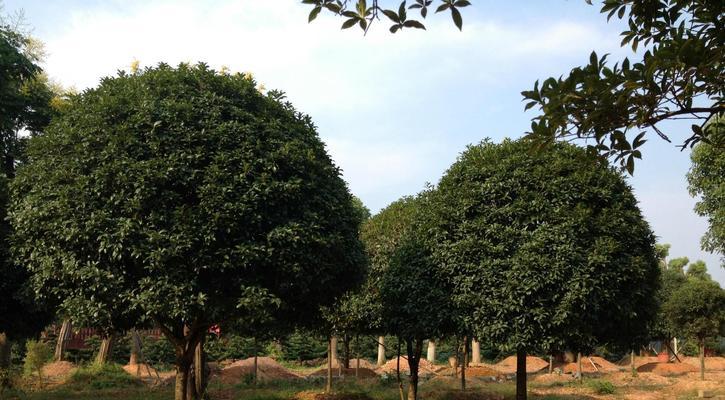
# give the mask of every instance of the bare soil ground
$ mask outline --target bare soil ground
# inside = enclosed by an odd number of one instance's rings
[[[254,374],[254,358],[249,358],[244,360],[240,360],[229,364],[212,376],[212,379],[218,379],[225,384],[236,384],[241,383],[250,376]],[[258,380],[263,381],[290,379],[296,379],[301,377],[301,376],[287,369],[270,357],[258,357],[257,364]]]
[[[540,371],[548,367],[549,363],[541,358],[533,356],[526,356],[526,373],[532,373]],[[516,356],[511,356],[506,358],[498,363],[492,366],[495,369],[502,373],[507,374],[516,374]]]
[[[424,377],[433,374],[435,374],[438,369],[432,364],[428,361],[422,358],[419,362],[419,376]],[[378,368],[378,372],[390,374],[394,374],[396,372],[397,360],[395,358],[390,360],[383,365]],[[401,373],[406,373],[406,375],[409,370],[408,359],[400,356],[400,369]]]

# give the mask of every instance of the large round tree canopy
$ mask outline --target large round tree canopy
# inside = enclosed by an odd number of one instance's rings
[[[266,310],[289,322],[309,322],[317,316],[319,306],[329,303],[363,278],[364,256],[358,238],[359,216],[353,208],[351,196],[309,118],[299,113],[277,93],[261,94],[249,77],[215,72],[204,65],[171,67],[163,64],[140,72],[103,79],[99,86],[72,98],[68,108],[43,135],[32,139],[28,148],[30,163],[20,169],[13,185],[15,195],[10,214],[15,228],[14,248],[17,259],[31,270],[37,291],[61,299],[63,308],[79,322],[114,329],[137,323],[139,316],[153,319],[162,325],[178,326],[179,321],[194,326],[203,326]]]
[[[605,162],[589,156],[585,150],[568,144],[557,144],[533,155],[529,142],[507,140],[500,144],[486,142],[468,148],[442,178],[434,195],[435,228],[431,232],[430,238],[440,265],[453,282],[455,302],[466,311],[467,326],[483,340],[489,340],[507,349],[538,350],[562,350],[566,348],[585,351],[595,344],[607,342],[626,346],[641,338],[656,309],[654,302],[659,270],[654,250],[654,237],[639,211],[636,200],[621,174],[609,167]]]

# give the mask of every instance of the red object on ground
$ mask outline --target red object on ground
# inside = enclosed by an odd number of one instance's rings
[[[665,351],[661,352],[660,352],[657,357],[658,362],[665,362],[663,363],[669,362],[669,354]]]

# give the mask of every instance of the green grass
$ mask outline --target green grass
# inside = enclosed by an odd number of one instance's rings
[[[117,364],[106,363],[102,365],[94,364],[87,366],[81,367],[74,371],[63,386],[66,390],[107,389],[120,389],[130,387],[139,387],[143,385],[139,380],[127,373]]]

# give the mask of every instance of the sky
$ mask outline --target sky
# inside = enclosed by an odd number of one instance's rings
[[[475,0],[464,12],[464,29],[459,33],[446,14],[428,15],[427,31],[409,30],[390,35],[383,21],[364,37],[358,29],[340,31],[342,20],[323,13],[313,24],[306,23],[310,8],[295,0],[158,0],[70,0],[64,1],[4,0],[5,14],[21,11],[32,35],[45,43],[46,57],[42,66],[54,82],[80,90],[96,86],[101,78],[129,69],[135,59],[143,66],[203,61],[214,68],[228,67],[231,72],[249,72],[268,89],[282,89],[297,109],[312,116],[333,160],[341,169],[351,191],[375,213],[402,196],[418,193],[428,183],[435,184],[466,147],[487,138],[497,142],[507,137],[518,138],[526,132],[534,112],[524,112],[520,91],[531,89],[536,80],[565,74],[572,68],[586,63],[592,50],[614,59],[642,57],[620,46],[621,21],[607,21],[596,6],[588,6],[584,0],[522,0],[514,2]],[[645,216],[661,243],[671,243],[670,256],[705,260],[712,276],[725,286],[725,268],[720,267],[720,257],[700,250],[700,238],[707,228],[707,220],[692,212],[696,200],[688,194],[686,174],[690,166],[689,152],[675,146],[689,135],[689,123],[664,125],[674,144],[650,135],[633,177],[628,178]]]

